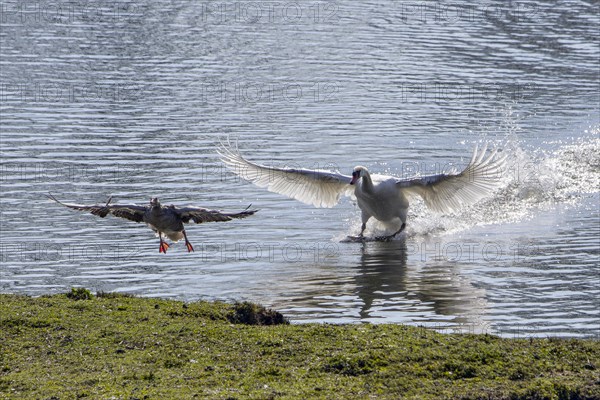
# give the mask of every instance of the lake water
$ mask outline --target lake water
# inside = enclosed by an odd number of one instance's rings
[[[598,4],[572,0],[553,2],[394,2],[390,1],[272,2],[190,2],[176,0],[144,2],[4,2],[1,6],[1,185],[0,292],[37,295],[63,292],[74,286],[193,301],[199,299],[250,300],[278,309],[296,322],[384,322],[426,326],[448,332],[487,332],[509,337],[543,336],[600,337],[600,140]],[[474,145],[486,142],[510,155],[500,190],[481,203],[451,215],[435,215],[418,202],[411,206],[406,234],[389,243],[340,243],[360,228],[359,211],[349,198],[333,209],[316,209],[241,181],[222,167],[214,147],[228,135],[248,158],[264,164],[337,169],[347,174],[357,164],[398,176],[436,173],[468,163]],[[106,201],[144,203],[153,195],[168,204],[190,204],[235,211],[251,203],[261,211],[248,220],[191,226],[186,231],[197,252],[188,254],[180,242],[165,255],[158,253],[158,241],[147,227],[112,217],[103,219],[63,208],[45,199],[48,191],[67,202],[90,204]],[[368,233],[382,230],[374,223]]]

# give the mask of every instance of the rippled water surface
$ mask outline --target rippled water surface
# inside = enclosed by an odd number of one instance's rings
[[[599,213],[600,151],[598,3],[577,1],[503,3],[354,1],[310,2],[188,2],[176,1],[63,3],[54,8],[43,2],[4,3],[0,34],[1,188],[0,291],[38,295],[62,292],[73,286],[189,300],[205,299],[252,300],[281,310],[296,322],[388,322],[427,326],[444,331],[487,332],[509,336],[543,336],[600,337]],[[221,166],[214,147],[228,135],[251,160],[267,164],[336,169],[347,173],[357,164],[394,175],[430,174],[467,164],[474,145],[486,142],[510,155],[501,188],[489,198],[454,215],[436,215],[417,202],[410,207],[407,233],[391,243],[342,243],[345,236],[359,232],[359,211],[349,198],[333,209],[316,209],[242,182]],[[153,195],[170,204],[191,204],[236,211],[251,203],[261,211],[253,218],[227,223],[190,226],[186,230],[197,251],[188,255],[180,242],[163,255],[158,253],[158,241],[147,227],[115,218],[102,219],[62,208],[43,197],[49,191],[64,201],[88,204],[106,201],[145,203]],[[373,223],[371,235],[386,228]]]

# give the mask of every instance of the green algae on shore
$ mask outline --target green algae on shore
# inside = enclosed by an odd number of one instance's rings
[[[229,304],[217,302],[183,302],[106,293],[92,294],[84,289],[74,289],[68,294],[34,298],[18,295],[0,295],[0,399],[185,399],[189,398],[238,399],[252,398],[269,399],[325,398],[336,399],[396,398],[420,399],[600,399],[600,341],[591,340],[546,338],[534,339],[505,339],[490,335],[444,334],[422,328],[387,324],[358,324],[344,325],[312,324],[290,325],[281,314],[250,303]]]

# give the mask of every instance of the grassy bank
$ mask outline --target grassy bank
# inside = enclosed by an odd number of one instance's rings
[[[222,399],[318,398],[337,399],[387,398],[544,399],[600,399],[600,342],[589,340],[541,339],[528,340],[502,339],[488,335],[441,334],[423,329],[394,325],[288,325],[280,315],[246,303],[235,305],[202,302],[185,304],[177,301],[107,295],[92,296],[80,289],[69,294],[37,298],[0,294],[0,398],[29,399],[74,399],[78,398],[127,399],[184,399],[199,398]]]

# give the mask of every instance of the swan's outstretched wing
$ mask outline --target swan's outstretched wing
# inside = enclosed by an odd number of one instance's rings
[[[412,179],[398,180],[397,187],[401,190],[420,195],[424,200],[427,206],[436,211],[447,212],[457,210],[466,205],[473,204],[493,191],[499,184],[506,156],[496,157],[496,151],[491,152],[489,156],[485,157],[487,145],[480,152],[475,148],[471,161],[463,171],[458,173],[441,174]]]
[[[211,222],[220,222],[229,221],[233,219],[238,219],[250,216],[257,212],[259,210],[249,210],[250,206],[243,211],[238,213],[227,213],[216,210],[211,210],[199,207],[184,207],[180,208],[174,207],[174,209],[185,224],[192,221],[196,223]]]
[[[222,161],[227,165],[232,172],[244,179],[269,190],[317,207],[332,207],[339,202],[341,194],[351,194],[353,187],[349,184],[352,177],[330,171],[305,169],[279,168],[256,164],[245,159],[238,150],[222,143],[218,151]]]
[[[64,203],[56,199],[52,194],[48,194],[47,197],[55,202],[64,206],[75,210],[87,212],[104,218],[106,215],[111,214],[115,216],[137,222],[142,222],[146,207],[135,205],[109,205],[110,197],[105,205],[83,205]]]

